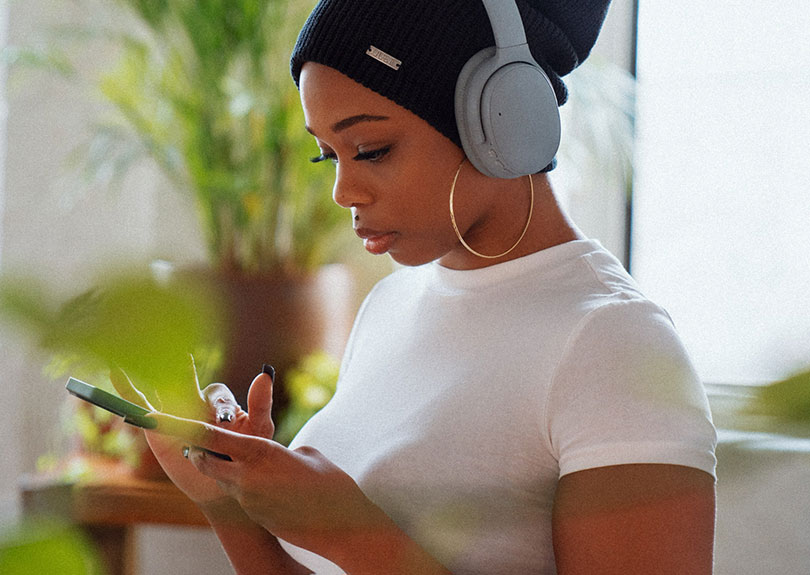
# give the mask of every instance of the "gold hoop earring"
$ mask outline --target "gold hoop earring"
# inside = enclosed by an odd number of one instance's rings
[[[487,259],[497,259],[505,256],[514,250],[520,243],[526,234],[532,219],[534,202],[534,189],[533,182],[531,175],[527,176],[529,180],[531,193],[530,209],[526,223],[520,236],[514,244],[503,253],[495,255],[485,255],[475,250],[463,239],[456,222],[454,211],[454,192],[461,169],[466,160],[466,157],[459,165],[454,177],[450,193],[449,203],[451,220],[453,228],[458,239],[465,248],[471,253],[476,256]]]

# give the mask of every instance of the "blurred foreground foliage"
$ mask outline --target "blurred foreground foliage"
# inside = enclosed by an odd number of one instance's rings
[[[122,368],[142,392],[166,410],[196,401],[192,356],[205,371],[219,362],[221,315],[212,296],[200,286],[179,280],[159,282],[149,273],[110,273],[92,288],[63,301],[49,292],[42,281],[29,278],[5,277],[0,281],[0,315],[32,339],[40,349],[51,355],[50,375],[57,376],[70,374],[110,390],[107,376],[111,368]]]
[[[189,416],[188,407],[200,404],[198,383],[206,384],[221,362],[225,318],[214,297],[201,284],[178,278],[159,282],[152,274],[111,273],[90,289],[67,299],[60,299],[47,291],[42,281],[17,277],[0,279],[0,316],[34,340],[34,344],[51,356],[46,372],[52,378],[73,376],[116,393],[109,381],[109,371],[114,368],[122,369],[158,410]],[[306,356],[285,375],[285,388],[289,396],[289,404],[277,422],[276,440],[287,445],[308,419],[329,402],[335,391],[340,361],[325,352],[316,352]],[[116,417],[99,409],[76,409],[62,427],[65,434],[80,437],[83,451],[125,460],[134,456],[132,434]],[[43,466],[50,464],[46,457]]]
[[[63,523],[50,520],[31,520],[0,530],[0,574],[9,575],[103,575],[104,571],[97,552],[80,528]]]
[[[798,373],[780,381],[758,388],[745,412],[758,416],[763,416],[770,419],[778,426],[784,427],[793,432],[810,435],[810,369]]]

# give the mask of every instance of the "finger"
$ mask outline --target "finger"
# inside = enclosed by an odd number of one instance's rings
[[[120,396],[125,399],[153,412],[154,408],[143,393],[137,389],[123,370],[116,367],[111,370],[109,376],[111,383]]]
[[[255,377],[249,389],[248,396],[248,411],[252,428],[255,434],[268,439],[272,439],[274,432],[274,426],[271,415],[272,409],[272,402],[273,380],[274,370],[265,368],[262,373]]]
[[[235,482],[238,478],[240,471],[237,466],[233,464],[230,458],[226,458],[208,450],[197,446],[188,446],[187,453],[184,451],[185,456],[194,466],[197,470],[221,483],[231,484]]]
[[[234,464],[219,460],[210,456],[206,451],[190,447],[187,457],[188,461],[198,472],[215,481],[221,492],[231,498],[237,500],[240,494],[237,486],[239,481],[239,469]]]
[[[155,412],[145,416],[157,420],[158,424],[153,431],[186,440],[189,444],[222,454],[228,455],[235,459],[244,459],[254,453],[262,442],[270,443],[263,439],[227,430],[201,421],[181,418],[159,412]]]
[[[202,393],[209,406],[213,407],[216,419],[219,423],[229,423],[234,420],[240,407],[236,401],[234,395],[228,387],[221,383],[214,383],[207,386]]]
[[[185,443],[184,441],[167,435],[156,433],[152,430],[146,430],[145,434],[146,440],[150,448],[159,459],[163,456],[176,454],[179,449],[182,454],[182,447]]]
[[[173,437],[197,444],[203,444],[208,436],[214,434],[215,426],[196,420],[182,418],[160,412],[153,412],[145,416],[157,421],[157,425],[152,431],[164,435]]]
[[[230,462],[234,461],[230,456],[213,451],[202,447],[196,446],[184,445],[182,449],[182,454],[184,458],[188,459],[191,450],[194,449],[199,451],[206,455],[209,455],[224,461]]]

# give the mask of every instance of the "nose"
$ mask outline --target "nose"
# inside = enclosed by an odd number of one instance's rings
[[[373,196],[359,177],[351,173],[351,170],[342,167],[339,163],[336,172],[332,195],[334,202],[344,208],[349,208],[368,204],[372,202]]]

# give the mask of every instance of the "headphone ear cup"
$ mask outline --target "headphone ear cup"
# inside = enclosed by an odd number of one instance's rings
[[[496,49],[492,47],[481,51],[467,62],[457,80],[455,96],[456,121],[464,151],[471,163],[481,172],[491,177],[512,178],[539,172],[552,162],[559,146],[561,127],[556,95],[549,79],[540,67],[534,63],[529,54],[507,60],[498,57]]]

